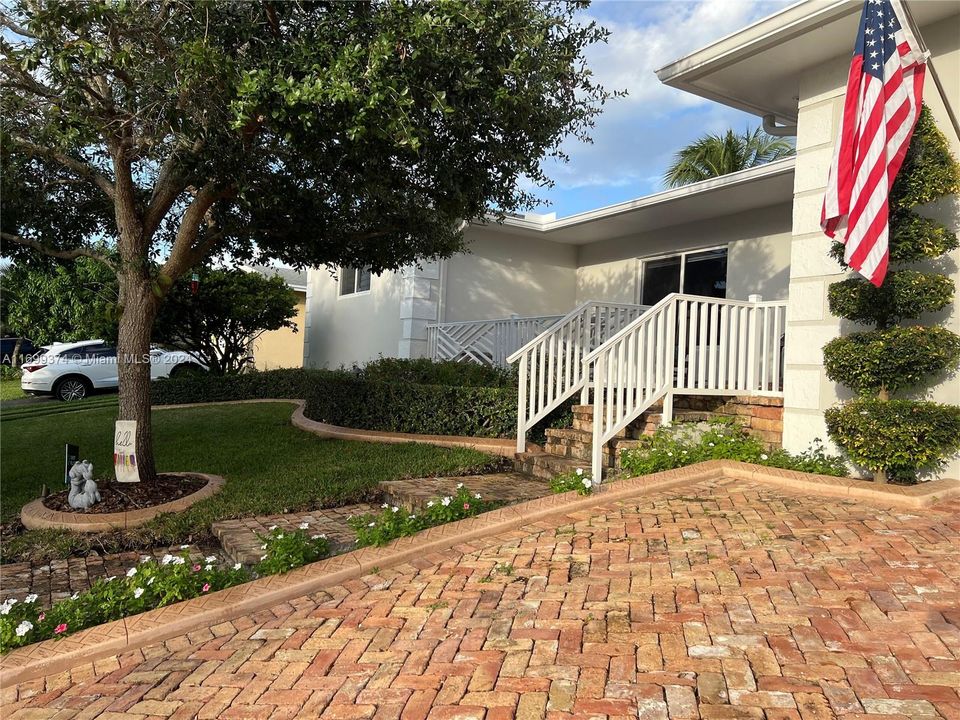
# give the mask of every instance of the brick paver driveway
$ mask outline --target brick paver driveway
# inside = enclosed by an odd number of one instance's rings
[[[463,718],[697,718],[960,717],[960,594],[960,503],[946,503],[921,513],[881,510],[854,502],[805,497],[728,480],[611,504],[433,556],[266,611],[20,688],[25,699],[6,707],[7,717],[103,718],[373,718],[409,720]]]

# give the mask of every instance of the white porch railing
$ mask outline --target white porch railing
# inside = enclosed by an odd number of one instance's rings
[[[431,324],[427,326],[428,357],[437,360],[471,361],[483,364],[503,367],[507,366],[507,357],[519,348],[525,345],[563,317],[559,315],[518,317],[490,320]]]
[[[744,302],[676,294],[672,293],[610,338],[585,358],[586,374],[592,368],[594,378],[592,460],[593,478],[601,479],[603,446],[632,421],[659,400],[663,400],[663,423],[671,422],[674,394],[755,395],[782,396],[782,336],[785,325],[786,302]]]
[[[510,363],[519,360],[517,452],[525,451],[527,431],[574,393],[585,389],[589,375],[584,359],[595,349],[641,315],[646,307],[637,305],[591,301],[580,305],[545,331],[505,359]]]

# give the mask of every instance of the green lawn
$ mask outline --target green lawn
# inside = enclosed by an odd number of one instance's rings
[[[193,541],[208,537],[210,522],[224,518],[287,512],[358,501],[374,497],[380,480],[466,472],[490,464],[488,455],[465,449],[448,449],[411,443],[392,445],[321,439],[290,425],[292,406],[288,403],[261,403],[154,411],[153,418],[158,469],[162,471],[200,471],[226,476],[227,486],[217,495],[181,513],[164,516],[126,538],[113,538],[122,546]],[[2,518],[8,522],[26,502],[38,496],[44,482],[52,489],[62,488],[63,448],[66,441],[79,445],[82,457],[93,462],[96,477],[112,474],[112,431],[116,413],[115,396],[112,401],[91,398],[92,410],[69,410],[63,405],[42,409],[38,406],[4,414],[0,427],[0,474],[2,478]],[[28,533],[5,541],[4,560],[32,551],[28,545],[49,545],[39,556],[52,555],[90,546],[89,540],[59,533]]]
[[[21,388],[19,377],[14,379],[8,379],[0,380],[0,402],[15,399],[26,397]]]

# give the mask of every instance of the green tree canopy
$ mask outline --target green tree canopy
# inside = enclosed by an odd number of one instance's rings
[[[677,152],[672,163],[665,173],[664,182],[669,187],[677,187],[765,164],[795,154],[795,148],[789,140],[768,135],[760,127],[740,133],[729,130],[724,134],[707,134]]]
[[[137,450],[141,477],[153,477],[148,369],[133,360],[145,353],[159,305],[177,279],[211,255],[226,253],[239,260],[274,258],[295,266],[342,264],[384,270],[425,258],[448,256],[462,247],[462,222],[532,206],[535,197],[517,185],[521,175],[547,185],[540,163],[544,156],[562,156],[559,143],[568,136],[584,139],[609,93],[595,83],[583,60],[587,47],[606,38],[605,30],[577,15],[586,2],[454,0],[433,3],[383,2],[247,2],[175,0],[88,1],[14,0],[1,15],[0,157],[3,173],[3,253],[22,259],[37,251],[63,259],[90,256],[114,268],[119,280],[120,418],[138,421]],[[93,243],[105,243],[116,251],[109,257]]]

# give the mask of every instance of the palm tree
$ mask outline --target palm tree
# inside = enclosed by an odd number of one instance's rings
[[[757,166],[795,154],[794,145],[788,139],[771,136],[758,127],[752,131],[748,129],[739,135],[730,130],[723,135],[707,134],[679,151],[665,174],[664,180],[667,187],[677,187]]]

